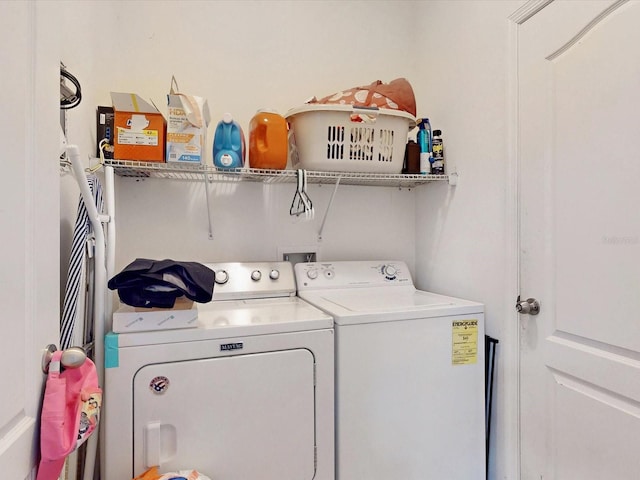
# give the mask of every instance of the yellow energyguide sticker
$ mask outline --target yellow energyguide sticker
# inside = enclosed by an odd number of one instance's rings
[[[467,365],[477,363],[478,351],[478,322],[475,318],[468,320],[457,320],[452,322],[452,365]]]

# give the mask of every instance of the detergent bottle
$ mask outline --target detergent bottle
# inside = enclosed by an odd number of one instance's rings
[[[245,145],[243,132],[239,124],[235,121],[230,113],[225,113],[221,121],[219,121],[215,131],[213,142],[213,158],[214,166],[221,169],[230,169],[241,168],[244,166],[245,152]]]
[[[276,169],[280,170],[286,168],[288,149],[288,131],[286,119],[271,109],[261,109],[255,114],[250,123],[249,142],[249,163],[251,168],[266,169]]]

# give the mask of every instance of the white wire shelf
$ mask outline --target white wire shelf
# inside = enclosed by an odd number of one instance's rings
[[[247,168],[227,170],[220,170],[211,165],[153,162],[146,162],[106,159],[103,165],[113,167],[116,174],[121,177],[154,178],[163,178],[179,180],[202,180],[205,175],[209,181],[235,183],[244,181],[266,183],[296,183],[296,170],[272,170]],[[402,188],[411,188],[431,182],[450,181],[449,175],[396,174],[333,172],[307,171],[307,181],[311,184],[334,184],[339,180],[341,185],[391,186]]]

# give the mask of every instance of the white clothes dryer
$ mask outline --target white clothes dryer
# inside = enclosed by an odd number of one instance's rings
[[[334,476],[334,341],[332,317],[295,296],[294,268],[287,262],[267,263],[232,263],[209,265],[216,273],[213,302],[198,305],[198,318],[196,328],[108,334],[106,340],[103,463],[104,480],[132,479],[156,464],[162,472],[195,469],[215,480],[332,480]]]
[[[333,316],[336,339],[335,349],[336,357],[336,480],[388,480],[394,478],[406,480],[485,480],[484,307],[479,303],[417,290],[414,286],[407,266],[404,262],[355,261],[351,262],[298,263],[295,267],[298,295]]]

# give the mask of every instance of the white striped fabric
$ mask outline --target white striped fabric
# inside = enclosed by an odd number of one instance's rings
[[[83,271],[86,264],[85,260],[87,248],[87,242],[93,235],[93,230],[81,195],[80,197],[73,237],[63,304],[63,309],[60,327],[60,348],[63,350],[73,346],[74,331],[80,318],[84,317],[84,308],[78,308],[84,305],[85,301],[80,299],[80,294],[84,295],[85,291],[81,289],[82,280],[85,276]],[[100,180],[96,175],[86,175],[99,214],[102,214],[104,205]]]

